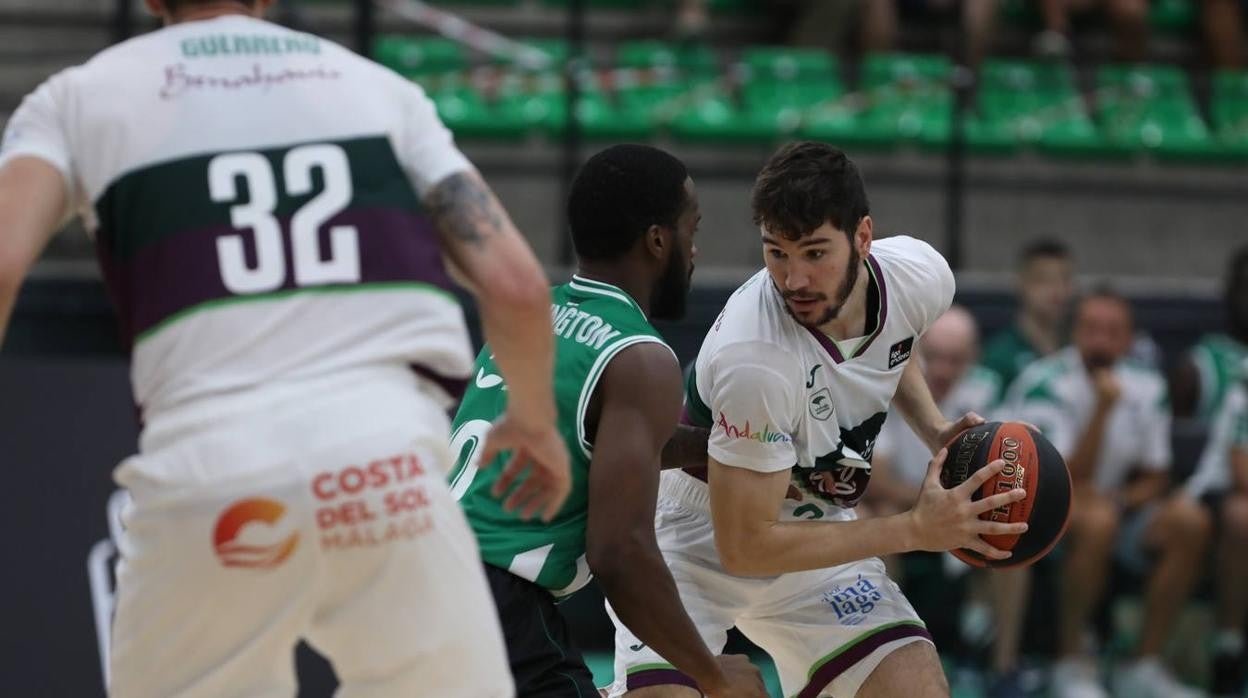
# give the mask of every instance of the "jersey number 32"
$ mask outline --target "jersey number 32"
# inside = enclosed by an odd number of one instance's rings
[[[322,225],[349,205],[353,197],[352,179],[347,155],[340,146],[329,144],[314,144],[295,147],[285,154],[282,163],[282,179],[287,197],[301,197],[313,192],[313,169],[321,170],[323,189],[295,211],[290,221],[290,260],[284,251],[282,227],[275,215],[279,200],[275,173],[266,156],[252,152],[229,153],[214,157],[208,164],[209,193],[213,202],[234,204],[230,209],[231,225],[238,230],[250,229],[254,237],[255,265],[248,266],[242,233],[221,236],[216,241],[220,272],[226,289],[235,294],[250,294],[274,291],[285,285],[288,265],[292,269],[294,286],[358,282],[360,278],[360,259],[357,228],[349,225],[336,225],[329,229],[329,255],[323,255],[317,234]],[[246,202],[241,202],[237,184],[240,177],[246,181]]]

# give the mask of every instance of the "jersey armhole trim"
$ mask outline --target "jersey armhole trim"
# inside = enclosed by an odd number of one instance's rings
[[[611,359],[624,349],[635,344],[648,343],[661,344],[671,352],[675,359],[675,353],[667,343],[658,337],[650,335],[637,335],[623,338],[610,345],[600,353],[591,367],[579,396],[576,414],[576,425],[578,446],[587,460],[592,460],[592,445],[588,442],[585,427],[585,416],[595,388]]]

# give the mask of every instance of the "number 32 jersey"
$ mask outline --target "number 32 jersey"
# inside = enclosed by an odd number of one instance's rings
[[[904,368],[912,358],[917,340],[951,303],[955,287],[953,274],[944,258],[926,243],[903,235],[875,241],[862,271],[867,275],[867,334],[838,343],[815,329],[802,326],[791,316],[765,268],[745,283],[733,294],[705,339],[686,385],[686,417],[693,423],[710,428],[708,455],[723,464],[763,472],[792,471],[792,487],[783,511],[786,518],[847,520],[868,484],[873,449]]]
[[[134,397],[146,415],[198,398],[375,363],[409,363],[435,378],[464,379],[472,362],[466,328],[443,264],[438,238],[420,208],[419,195],[447,176],[470,168],[419,87],[331,42],[242,15],[174,25],[107,49],[83,65],[56,74],[26,98],[12,118],[0,148],[0,164],[20,156],[38,157],[61,171],[67,186],[67,217],[80,213],[96,245],[103,276],[132,352]]]

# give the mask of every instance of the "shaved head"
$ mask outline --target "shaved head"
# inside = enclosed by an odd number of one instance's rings
[[[979,348],[979,336],[977,324],[973,316],[963,307],[954,305],[933,323],[920,341],[920,354],[923,360],[924,374],[933,396],[938,403],[943,400],[974,363],[978,360]]]

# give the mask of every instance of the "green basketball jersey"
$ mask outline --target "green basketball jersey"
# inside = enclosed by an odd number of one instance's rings
[[[501,454],[493,463],[478,464],[476,455],[492,422],[503,414],[507,401],[507,390],[488,345],[482,349],[474,368],[474,376],[453,423],[451,449],[456,462],[451,474],[452,493],[459,500],[476,535],[483,560],[550,590],[557,598],[569,595],[589,582],[590,573],[584,556],[588,501],[588,472],[593,450],[592,435],[586,433],[585,418],[593,391],[611,359],[628,346],[649,342],[665,344],[636,303],[621,288],[575,275],[570,283],[553,288],[551,309],[556,348],[554,382],[559,429],[570,452],[572,487],[566,503],[549,524],[536,518],[528,521],[503,510],[502,501],[490,493],[509,453]]]
[[[1210,334],[1202,337],[1191,351],[1191,359],[1198,372],[1200,379],[1200,396],[1196,416],[1209,420],[1217,411],[1227,394],[1242,374],[1244,362],[1248,360],[1248,347],[1225,334]]]
[[[1010,385],[1027,366],[1039,359],[1040,355],[1028,341],[1016,324],[1012,324],[992,337],[985,346],[982,354],[981,365],[999,375],[1000,392],[996,397],[1000,400]]]

